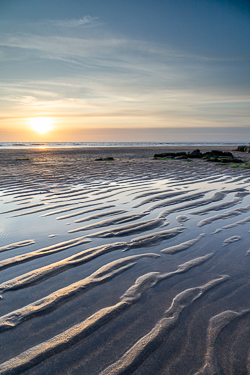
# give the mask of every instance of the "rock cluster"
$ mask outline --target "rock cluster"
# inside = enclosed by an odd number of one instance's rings
[[[156,159],[205,159],[203,160],[214,162],[229,163],[233,162],[234,163],[240,163],[244,162],[240,159],[234,158],[233,154],[230,152],[225,152],[218,150],[213,150],[209,152],[202,153],[199,149],[197,149],[187,153],[185,152],[180,152],[172,153],[174,152],[155,154],[154,157]]]
[[[250,146],[245,146],[247,145],[243,146],[245,145],[241,146],[238,146],[236,151],[247,152],[245,153],[250,153]]]

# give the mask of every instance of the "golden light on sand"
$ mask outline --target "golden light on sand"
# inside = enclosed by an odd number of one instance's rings
[[[53,129],[53,119],[48,117],[38,117],[36,118],[31,118],[30,121],[31,129],[39,133],[43,134]]]

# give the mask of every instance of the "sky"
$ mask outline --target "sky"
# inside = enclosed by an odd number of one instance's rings
[[[49,0],[0,0],[0,142],[15,141],[96,142],[107,141],[202,142],[250,142],[250,2],[242,0]]]

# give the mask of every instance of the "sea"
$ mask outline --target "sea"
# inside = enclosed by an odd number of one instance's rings
[[[230,143],[204,143],[198,142],[194,143],[184,142],[177,143],[151,142],[0,142],[0,148],[22,149],[23,148],[75,148],[98,147],[132,147],[169,146],[232,146],[236,144],[232,142]],[[247,143],[240,143],[240,142],[236,145],[244,145]]]

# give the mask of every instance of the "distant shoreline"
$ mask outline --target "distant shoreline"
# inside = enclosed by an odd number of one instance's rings
[[[87,148],[104,147],[102,148],[115,147],[232,147],[240,145],[248,145],[248,142],[228,142],[220,143],[193,142],[195,143],[187,142],[171,142],[167,143],[163,142],[0,142],[0,149],[28,149],[26,148],[35,149],[44,148],[49,149],[58,148],[64,149],[74,148],[76,149],[83,148]]]

